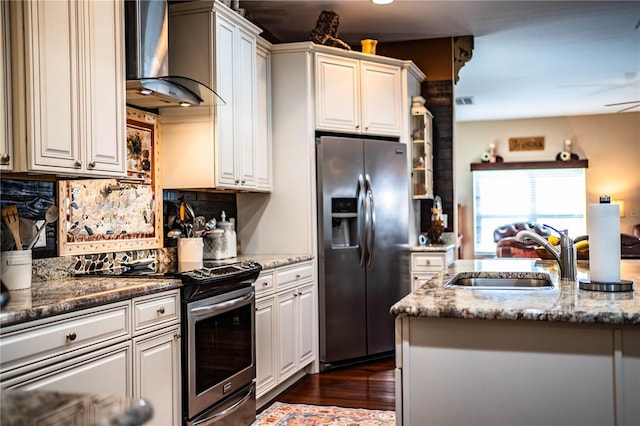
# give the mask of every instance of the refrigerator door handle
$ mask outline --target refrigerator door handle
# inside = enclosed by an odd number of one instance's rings
[[[367,223],[366,201],[365,194],[366,192],[364,179],[362,173],[358,177],[358,183],[356,193],[359,207],[358,210],[358,235],[360,250],[360,267],[365,268],[365,262],[367,239]]]
[[[372,262],[374,253],[374,249],[376,221],[375,209],[374,196],[370,177],[367,173],[365,176],[366,186],[366,195],[368,199],[369,221],[369,226],[367,239],[368,245],[368,256],[367,267],[371,267]]]

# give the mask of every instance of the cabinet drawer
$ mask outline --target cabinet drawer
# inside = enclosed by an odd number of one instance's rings
[[[140,297],[133,300],[134,324],[134,334],[150,331],[160,325],[165,326],[169,323],[178,321],[180,309],[179,302],[179,295],[177,290],[174,291],[164,292],[159,295],[155,295]]]
[[[275,281],[274,276],[276,271],[272,270],[268,270],[266,271],[262,271],[254,283],[255,292],[257,296],[268,293],[274,289]]]
[[[411,270],[421,270],[438,271],[443,270],[447,267],[446,261],[445,254],[437,255],[430,254],[430,255],[421,254],[417,254],[413,253],[412,256],[412,261]]]
[[[4,334],[0,340],[0,352],[2,371],[23,365],[71,352],[113,339],[130,337],[130,302],[125,302],[106,309],[97,310],[81,311],[63,319],[54,320],[31,327]]]
[[[297,264],[282,268],[278,268],[277,272],[276,281],[279,288],[312,279],[313,275],[313,268],[311,263],[305,263],[303,264]]]

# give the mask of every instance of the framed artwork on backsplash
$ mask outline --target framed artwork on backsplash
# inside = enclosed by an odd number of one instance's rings
[[[60,181],[58,186],[60,215],[59,232],[59,255],[82,254],[160,248],[163,244],[162,219],[162,187],[160,181],[159,159],[160,127],[157,115],[127,107],[126,145],[127,149],[127,179],[101,179]]]

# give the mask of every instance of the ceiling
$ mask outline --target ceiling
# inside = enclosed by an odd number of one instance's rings
[[[469,35],[474,35],[473,58],[460,70],[460,79],[455,88],[455,97],[473,97],[474,104],[456,106],[456,121],[484,121],[488,120],[616,113],[624,108],[635,107],[628,111],[640,111],[640,24],[640,1],[463,1],[396,0],[390,5],[374,5],[368,0],[274,0],[248,1],[242,0],[239,6],[245,9],[248,18],[269,32],[280,42],[307,41],[321,10],[334,10],[340,17],[339,38],[352,46],[359,46],[361,38],[378,38],[379,43]],[[604,106],[613,103],[626,103],[618,106]]]

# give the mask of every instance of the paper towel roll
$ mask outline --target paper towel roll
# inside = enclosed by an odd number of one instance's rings
[[[610,283],[616,283],[620,282],[620,263],[621,249],[620,230],[619,207],[617,204],[590,204],[588,210],[589,257],[590,281]]]

